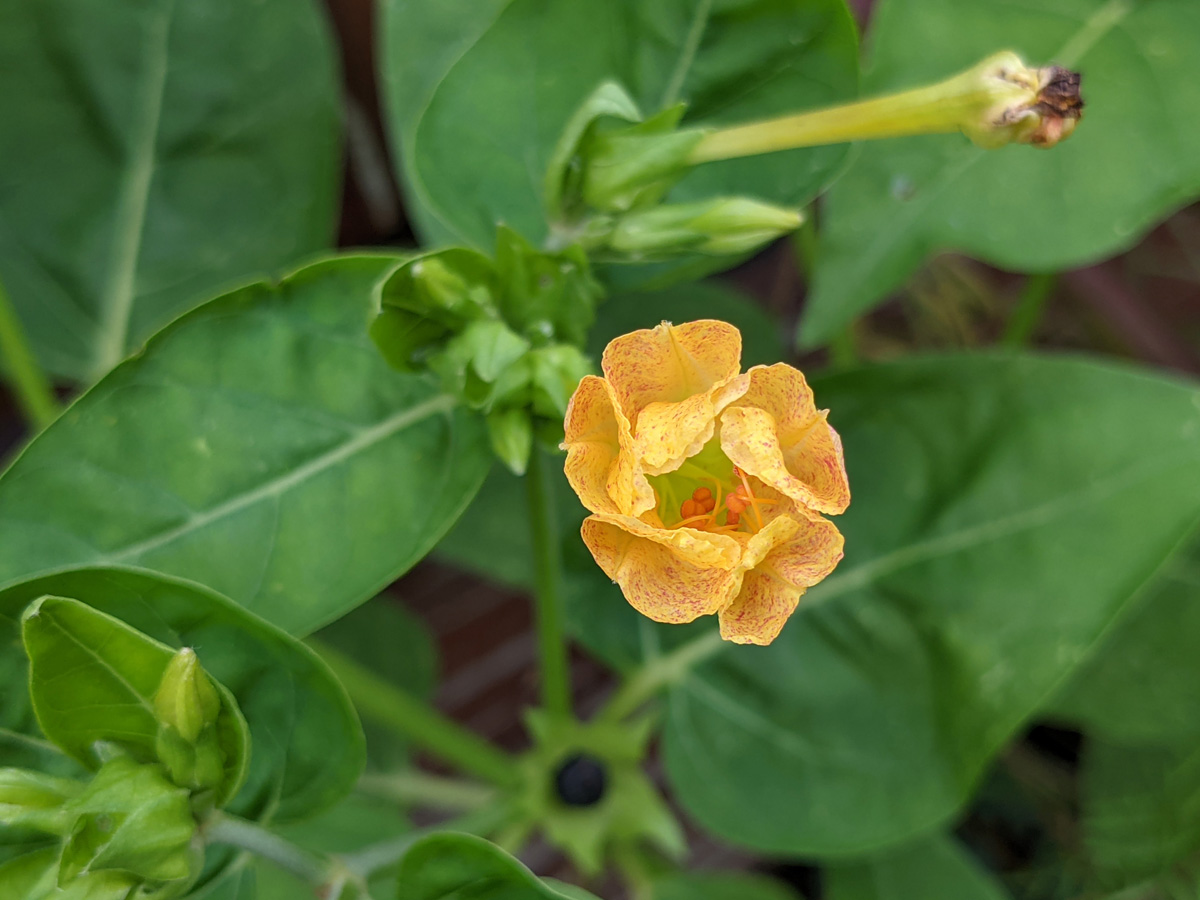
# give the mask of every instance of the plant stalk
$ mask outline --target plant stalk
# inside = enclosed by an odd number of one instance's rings
[[[210,843],[229,845],[249,852],[269,861],[279,868],[312,885],[323,885],[335,877],[334,866],[331,861],[308,851],[255,823],[218,811],[211,814],[203,829],[205,839]]]
[[[662,689],[681,680],[691,669],[718,653],[726,645],[716,629],[683,645],[645,666],[626,682],[609,701],[599,717],[611,721],[620,720],[635,712]]]
[[[561,561],[555,508],[543,451],[535,446],[530,456],[528,471],[525,477],[534,560],[536,625],[541,667],[542,704],[551,713],[567,717],[571,711],[571,694],[562,587]]]
[[[433,775],[413,770],[390,773],[367,773],[360,778],[357,787],[360,792],[399,803],[405,806],[419,806],[445,810],[460,811],[476,810],[493,802],[497,793],[491,786]]]
[[[510,785],[516,778],[517,774],[514,762],[506,753],[444,716],[431,706],[385,680],[338,651],[310,639],[309,644],[327,663],[344,686],[360,712],[443,760],[466,772],[497,785]]]
[[[9,381],[24,416],[33,430],[41,431],[59,415],[59,405],[49,381],[37,362],[19,318],[4,287],[0,283],[0,356],[5,362]]]
[[[1020,347],[1027,346],[1042,317],[1047,301],[1055,289],[1058,279],[1057,275],[1052,273],[1042,273],[1029,275],[1019,296],[1017,305],[1007,323],[1002,339],[1003,346]]]

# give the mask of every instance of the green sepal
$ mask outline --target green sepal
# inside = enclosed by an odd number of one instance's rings
[[[110,869],[132,874],[142,881],[160,884],[172,883],[185,888],[198,876],[204,858],[196,838],[196,824],[192,814],[189,792],[169,781],[161,766],[140,763],[129,757],[118,757],[103,765],[89,785],[63,806],[74,819],[72,830],[64,844],[58,878],[59,886],[65,886],[80,874]]]
[[[599,120],[606,118],[613,118],[630,122],[639,122],[643,118],[636,102],[621,85],[613,81],[605,81],[592,91],[568,121],[552,152],[547,166],[544,183],[544,199],[548,223],[575,218],[582,210],[583,148]]]
[[[57,890],[56,874],[58,869],[60,850],[55,845],[24,854],[0,864],[0,897],[27,900],[41,900]]]
[[[527,468],[533,440],[533,426],[531,416],[526,408],[509,408],[500,410],[495,410],[488,414],[487,421],[489,437],[493,451],[500,460],[516,475],[523,475]]]
[[[685,253],[698,253],[717,256],[748,253],[798,228],[804,219],[798,211],[742,197],[724,197],[684,204],[669,204],[627,214],[618,218],[607,242],[608,249],[617,255],[618,261],[643,262],[666,258]]]
[[[497,228],[496,269],[500,292],[499,303],[504,318],[514,329],[525,335],[537,346],[557,341],[583,346],[595,318],[596,308],[605,291],[592,273],[586,252],[576,243],[554,253],[541,252],[514,230],[502,225]]]
[[[176,651],[115,618],[73,599],[49,596],[33,601],[22,615],[22,635],[30,663],[30,693],[36,717],[46,737],[88,768],[94,769],[117,754],[127,754],[144,763],[160,761],[160,739],[164,726],[158,717],[155,700],[173,660],[177,659]],[[215,791],[207,801],[222,806],[231,800],[245,779],[249,758],[249,730],[232,694],[215,682],[210,682],[221,698],[220,712],[199,738],[216,746],[221,761],[220,778],[213,779],[210,765],[201,784],[178,758],[162,759],[170,773],[181,777],[181,787]]]
[[[583,377],[592,371],[591,360],[581,351],[572,345],[558,344],[530,351],[529,358],[532,408],[535,415],[560,422],[565,415],[568,402]]]
[[[625,212],[657,203],[688,169],[688,158],[706,132],[700,129],[677,129],[685,108],[684,104],[677,104],[636,125],[604,130],[598,129],[591,135],[583,155],[583,200],[588,208],[603,212]]]
[[[71,824],[71,817],[63,808],[64,803],[79,793],[83,786],[80,782],[39,772],[16,768],[0,768],[0,826],[28,828],[37,831],[61,836],[66,834]]]
[[[524,788],[518,798],[520,814],[514,835],[540,827],[548,841],[561,849],[587,875],[597,874],[603,869],[606,855],[627,847],[648,844],[671,858],[680,858],[686,851],[686,843],[681,827],[641,766],[655,725],[652,717],[624,723],[597,721],[582,723],[533,710],[525,717],[535,748],[521,760]],[[608,782],[602,799],[590,807],[570,807],[560,801],[554,787],[554,775],[563,762],[575,754],[586,754],[604,764]]]

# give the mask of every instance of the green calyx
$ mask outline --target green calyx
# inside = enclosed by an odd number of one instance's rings
[[[377,311],[370,334],[390,364],[403,371],[430,371],[438,377],[445,390],[485,416],[493,452],[509,468],[520,475],[526,468],[535,437],[552,448],[562,440],[561,425],[571,393],[592,365],[581,349],[601,294],[583,250],[576,246],[553,253],[539,252],[512,229],[498,228],[495,259],[461,247],[422,255],[399,266],[376,287]]]
[[[605,261],[632,263],[663,260],[689,254],[734,255],[748,252],[800,227],[800,213],[744,197],[722,197],[684,204],[663,203],[672,186],[693,166],[692,156],[708,131],[678,127],[685,106],[675,105],[644,119],[632,98],[615,82],[604,82],[584,102],[565,128],[549,164],[544,188],[552,244],[578,243]]]
[[[639,853],[648,848],[674,859],[686,852],[683,831],[642,767],[654,722],[648,718],[625,724],[606,722],[579,723],[538,711],[527,713],[527,724],[535,746],[521,761],[522,787],[516,801],[516,822],[502,838],[501,843],[520,844],[531,832],[540,830],[546,839],[561,849],[586,875],[598,874],[608,860],[637,847]],[[583,797],[563,797],[563,767],[583,759],[600,772],[599,784],[585,785]]]

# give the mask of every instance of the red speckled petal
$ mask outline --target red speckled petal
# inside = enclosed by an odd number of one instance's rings
[[[640,612],[655,621],[667,623],[685,623],[714,612],[728,604],[738,591],[742,578],[740,571],[699,565],[688,560],[673,547],[629,531],[611,521],[593,515],[583,522],[582,537],[596,561],[609,577],[617,583],[628,602]]]
[[[738,374],[740,368],[741,334],[734,326],[715,320],[701,320],[675,326],[665,322],[653,329],[639,330],[616,338],[606,347],[602,359],[602,368],[627,418],[637,431],[639,413],[651,403],[675,403],[708,391]]]
[[[750,383],[746,393],[721,414],[721,447],[734,464],[808,508],[831,514],[843,513],[851,500],[840,438],[814,405],[812,393],[801,373],[785,363],[767,367],[755,367],[749,371]]]
[[[571,485],[586,508],[597,513],[637,513],[653,507],[655,502],[652,488],[636,466],[632,438],[627,420],[616,405],[611,389],[603,379],[589,375],[582,379],[569,403],[564,424],[565,439],[561,447],[567,451],[564,470]]]

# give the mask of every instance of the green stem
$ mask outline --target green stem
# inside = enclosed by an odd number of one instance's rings
[[[432,775],[414,770],[391,773],[367,773],[360,778],[357,787],[359,791],[408,806],[422,806],[445,810],[466,811],[478,809],[495,801],[496,791],[490,786]]]
[[[252,853],[267,860],[306,883],[316,886],[323,885],[337,877],[336,867],[332,861],[304,849],[255,823],[219,811],[211,814],[204,826],[203,833],[209,843],[229,845]]]
[[[491,806],[446,823],[421,829],[370,845],[352,853],[343,855],[340,862],[349,870],[364,880],[384,872],[399,864],[407,850],[417,841],[430,834],[449,831],[488,836],[510,819],[510,811],[503,806]]]
[[[561,562],[553,497],[542,451],[536,445],[530,456],[529,468],[525,477],[534,557],[535,579],[536,623],[541,669],[542,703],[549,712],[565,716],[571,713],[571,695],[562,588]]]
[[[497,785],[509,785],[515,781],[517,773],[513,759],[496,747],[442,715],[429,705],[383,679],[343,654],[310,638],[309,643],[330,667],[342,683],[361,713],[387,727],[443,760],[456,766],[460,769]]]
[[[1025,281],[1016,306],[1006,326],[1002,339],[1002,344],[1011,347],[1019,347],[1026,346],[1041,320],[1047,302],[1057,285],[1058,277],[1055,273],[1031,274]]]
[[[617,721],[633,713],[662,689],[681,680],[692,668],[716,654],[725,646],[718,631],[714,630],[685,644],[645,666],[626,682],[611,699],[599,716],[605,720]]]
[[[852,322],[831,338],[829,347],[831,362],[835,368],[850,368],[858,364],[859,358],[854,322]]]
[[[28,342],[26,334],[4,287],[0,283],[0,356],[5,360],[10,383],[27,422],[36,430],[40,431],[52,422],[59,414],[59,405],[48,379],[39,366]]]

